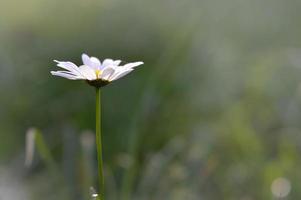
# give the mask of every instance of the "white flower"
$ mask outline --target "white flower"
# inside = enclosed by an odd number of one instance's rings
[[[68,79],[75,80],[87,80],[91,85],[96,86],[101,86],[105,85],[122,77],[133,71],[135,67],[143,64],[143,62],[137,62],[129,63],[120,66],[121,60],[106,59],[101,63],[98,58],[94,57],[90,57],[86,54],[82,54],[83,65],[79,66],[79,67],[75,64],[71,62],[67,61],[60,61],[54,60],[57,64],[57,66],[66,70],[58,71],[51,71],[51,75],[60,76]]]

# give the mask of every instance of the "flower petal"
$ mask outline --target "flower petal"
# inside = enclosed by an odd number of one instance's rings
[[[100,78],[104,80],[109,80],[110,77],[114,74],[115,70],[115,69],[111,67],[108,67],[104,69],[102,73]]]
[[[85,54],[82,54],[82,61],[84,65],[90,66],[91,65],[90,58],[87,54],[83,53]]]
[[[76,64],[75,66],[75,64],[71,62],[61,61],[54,60],[54,62],[56,62],[58,67],[60,67],[69,71],[77,75],[80,75],[80,72],[77,66]]]
[[[84,65],[91,67],[94,69],[100,69],[101,65],[101,63],[98,58],[94,57],[90,57],[86,54],[82,54],[82,60]]]
[[[114,65],[114,61],[111,59],[105,59],[102,64],[102,68],[104,68],[108,66]]]
[[[95,57],[90,57],[91,65],[91,66],[95,68],[100,69],[101,65],[101,63],[99,59]]]
[[[130,69],[128,68],[133,68],[138,66],[144,64],[143,62],[135,62],[131,63],[128,63],[123,66],[125,68]]]
[[[115,66],[118,66],[121,62],[121,60],[115,60],[114,63]]]
[[[83,77],[75,76],[77,75],[72,75],[72,74],[61,71],[51,71],[51,74],[57,76],[63,77],[68,79],[73,80],[83,79]]]
[[[131,69],[121,70],[113,75],[113,76],[110,77],[109,81],[113,81],[118,79],[126,75],[135,69],[129,68]]]
[[[75,76],[79,77],[84,78],[82,75],[78,75],[72,72],[68,71],[62,71],[58,70],[60,71],[54,71],[56,72],[63,73]]]
[[[103,69],[104,68],[108,66],[118,66],[121,62],[121,60],[115,60],[109,59],[105,59],[103,62],[102,67],[103,65]]]
[[[83,65],[79,67],[80,70],[82,74],[86,79],[90,80],[94,80],[96,79],[96,75],[94,70],[89,66],[85,65]]]

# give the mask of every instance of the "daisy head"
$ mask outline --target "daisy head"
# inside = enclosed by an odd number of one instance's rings
[[[94,57],[90,57],[86,54],[82,54],[82,59],[83,65],[78,66],[72,62],[66,61],[60,61],[54,60],[57,64],[57,66],[63,68],[64,70],[55,71],[51,71],[52,75],[63,77],[72,80],[85,80],[91,85],[97,87],[101,87],[126,75],[132,71],[138,66],[143,64],[143,62],[138,62],[128,63],[124,65],[120,65],[121,60],[104,59],[102,63],[98,58]]]

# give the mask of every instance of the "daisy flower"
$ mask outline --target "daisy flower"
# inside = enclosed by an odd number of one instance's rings
[[[94,86],[96,90],[96,103],[95,110],[96,118],[95,122],[96,145],[98,165],[99,194],[93,192],[93,197],[99,199],[104,200],[104,193],[105,189],[104,180],[103,164],[102,147],[101,115],[101,87],[102,87],[126,75],[132,71],[138,66],[144,64],[143,62],[138,62],[128,63],[124,65],[119,65],[121,64],[121,60],[104,59],[102,63],[98,58],[94,57],[90,57],[86,54],[82,54],[82,59],[83,65],[78,66],[72,62],[68,61],[60,61],[54,60],[60,68],[65,70],[51,71],[51,75],[58,76],[72,80],[83,80],[87,81],[90,85]]]
[[[91,85],[97,87],[101,87],[126,75],[132,71],[138,66],[143,64],[143,62],[138,62],[128,63],[124,65],[120,65],[121,60],[105,59],[102,63],[98,58],[94,57],[90,57],[86,54],[82,54],[82,59],[83,65],[78,66],[72,62],[68,61],[60,61],[54,60],[57,64],[57,66],[62,68],[65,70],[55,71],[51,71],[52,75],[63,77],[72,80],[85,80]]]

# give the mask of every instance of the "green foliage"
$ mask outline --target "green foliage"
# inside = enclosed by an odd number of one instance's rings
[[[292,187],[287,199],[300,199],[300,142],[301,119],[300,66],[300,1],[294,0],[215,1],[210,0],[166,1],[115,0],[59,1],[43,1],[29,0],[24,2],[13,0],[1,2],[0,37],[0,137],[0,158],[4,167],[14,166],[13,170],[26,172],[25,184],[32,199],[89,199],[89,186],[96,187],[96,159],[93,133],[83,134],[87,130],[94,130],[94,90],[83,82],[66,80],[52,77],[49,72],[56,66],[52,59],[76,61],[80,65],[80,54],[84,52],[102,58],[108,57],[130,61],[142,60],[146,63],[130,75],[103,89],[103,142],[107,200],[116,199],[159,200],[239,199],[244,200],[277,198],[271,191],[272,183],[279,177],[287,178]],[[25,171],[24,167],[15,163],[23,162],[24,132],[31,126],[39,127],[44,136],[37,131],[35,139],[39,154],[33,161],[33,165]],[[57,161],[56,172],[50,174],[46,166],[52,166],[53,160]],[[46,145],[51,149],[52,159]]]

